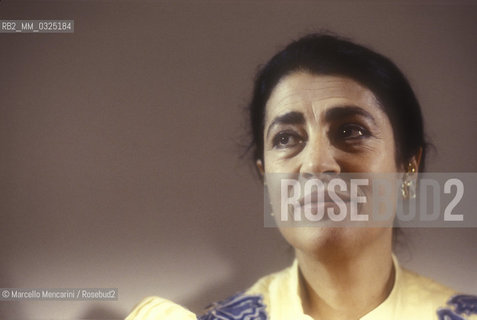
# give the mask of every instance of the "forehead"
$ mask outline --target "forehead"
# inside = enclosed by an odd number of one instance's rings
[[[352,79],[340,76],[322,75],[315,75],[305,72],[296,72],[282,78],[272,92],[266,106],[266,120],[271,117],[288,111],[300,109],[309,109],[314,112],[333,106],[340,105],[351,105],[358,106],[369,112],[376,113],[383,113],[376,98],[372,91]]]

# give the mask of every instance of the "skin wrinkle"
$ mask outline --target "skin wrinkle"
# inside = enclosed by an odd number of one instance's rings
[[[338,98],[334,96],[330,90],[335,89],[335,84],[342,84],[342,81],[336,80],[328,80],[328,86],[324,86],[320,88],[301,88],[302,93],[305,92],[310,93],[314,93],[322,91],[330,95],[323,98]],[[291,92],[287,95],[285,94],[279,101],[276,101],[277,106],[283,104],[286,105],[283,101],[291,97],[296,96],[301,97],[297,93]],[[362,88],[357,88],[348,84],[344,88],[351,94],[356,94],[360,89],[365,88],[358,85]],[[377,104],[381,106],[379,102],[373,94],[369,95],[368,93],[368,98],[371,98],[372,101],[368,101],[369,103],[373,103]],[[279,87],[283,80],[282,78],[272,92],[270,96],[271,97],[276,88]],[[311,80],[309,84],[311,86],[317,83],[317,80]],[[270,103],[271,98],[269,98],[267,105]],[[310,74],[306,72],[302,72],[305,74]]]

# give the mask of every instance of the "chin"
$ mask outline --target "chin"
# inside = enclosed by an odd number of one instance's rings
[[[392,233],[392,229],[388,228],[343,227],[284,227],[279,230],[285,239],[296,251],[300,251],[303,255],[314,256],[320,259],[343,259],[358,255],[369,246],[378,245],[382,244],[383,239]]]

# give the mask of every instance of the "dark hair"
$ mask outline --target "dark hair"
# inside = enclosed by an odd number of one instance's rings
[[[423,123],[420,106],[413,91],[405,77],[395,64],[387,58],[367,48],[336,36],[328,34],[317,33],[307,35],[291,43],[278,53],[258,71],[255,81],[252,99],[249,106],[252,136],[251,146],[254,160],[263,160],[264,139],[263,134],[264,126],[265,106],[274,88],[283,77],[297,71],[304,71],[318,75],[337,75],[347,77],[363,85],[372,91],[390,120],[395,138],[396,152],[396,163],[404,165],[422,149],[421,160],[419,170],[423,171],[426,153],[426,144],[424,136]]]

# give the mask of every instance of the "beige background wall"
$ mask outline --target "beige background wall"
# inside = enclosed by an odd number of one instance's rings
[[[402,5],[394,2],[234,1],[171,1],[167,2],[105,1],[26,2],[1,0],[0,19],[75,19],[75,34],[0,34],[0,287],[119,287],[120,300],[116,302],[0,302],[0,319],[31,319],[122,318],[144,295],[162,295],[197,310],[248,286],[260,276],[282,268],[291,262],[292,253],[275,230],[262,228],[262,189],[246,159],[239,159],[244,142],[244,112],[257,66],[290,40],[308,31],[329,28],[388,55],[403,69],[414,86],[424,110],[429,136],[438,149],[429,160],[429,171],[477,171],[475,140],[477,136],[477,59],[477,9],[475,1],[408,2]],[[402,264],[464,292],[477,293],[477,237],[475,229],[445,230],[412,230],[407,237],[407,246],[399,250]]]

